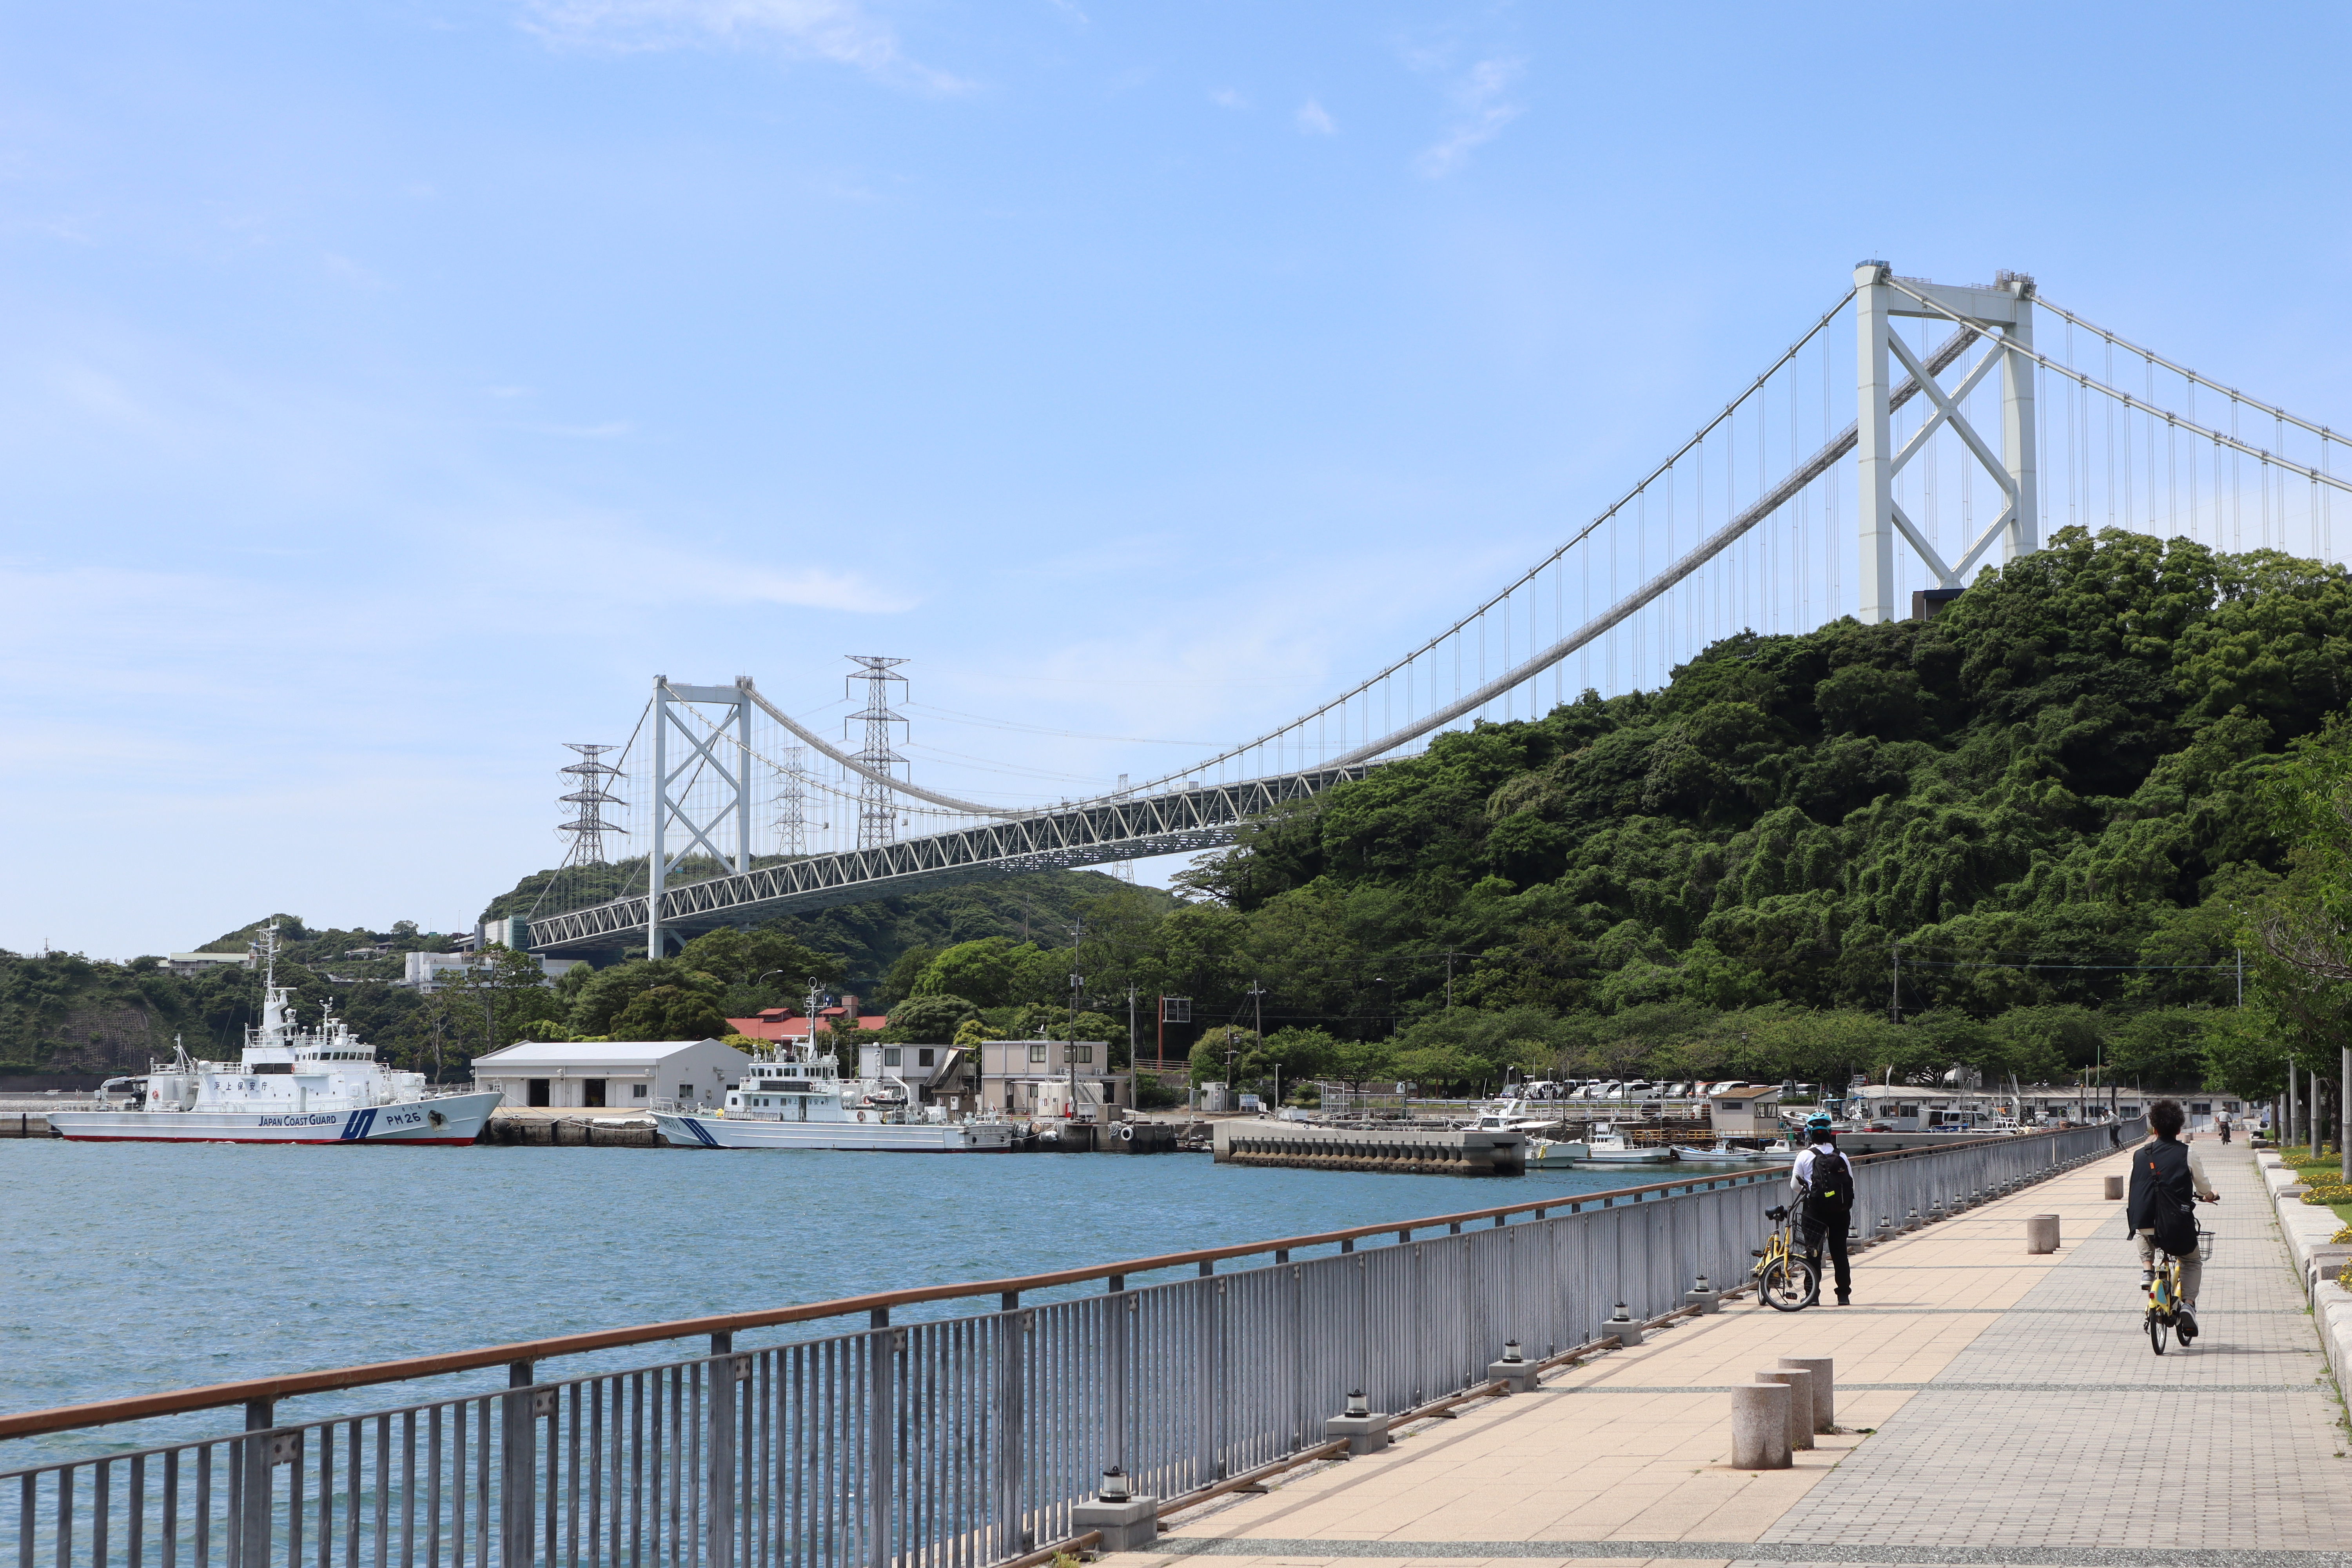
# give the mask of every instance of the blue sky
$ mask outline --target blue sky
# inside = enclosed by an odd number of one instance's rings
[[[919,776],[994,799],[1052,797],[1156,772],[1302,708],[1441,625],[1564,536],[1731,395],[1842,290],[1861,256],[1953,282],[2026,269],[2064,302],[2249,391],[2352,426],[2341,8],[2055,7],[2011,17],[1939,7],[1096,4],[1091,0],[367,0],[334,5],[97,3],[0,11],[0,804],[12,826],[0,946],[120,956],[191,945],[274,908],[335,923],[455,925],[520,874],[552,862],[559,742],[623,739],[655,671],[701,682],[748,673],[787,706],[835,713],[846,652],[906,655],[917,702],[1026,729],[923,720]]]

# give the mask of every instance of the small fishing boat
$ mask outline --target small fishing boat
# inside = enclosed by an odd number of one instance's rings
[[[1588,1165],[1652,1164],[1675,1163],[1678,1157],[1675,1149],[1665,1145],[1633,1146],[1622,1134],[1604,1126],[1596,1128],[1586,1142],[1586,1153],[1576,1163]]]
[[[1588,1157],[1588,1144],[1580,1141],[1559,1141],[1538,1136],[1528,1138],[1525,1152],[1525,1165],[1528,1170],[1573,1168]]]
[[[1796,1155],[1785,1147],[1748,1149],[1724,1144],[1710,1148],[1676,1145],[1675,1151],[1679,1160],[1690,1163],[1735,1164],[1789,1164]]]

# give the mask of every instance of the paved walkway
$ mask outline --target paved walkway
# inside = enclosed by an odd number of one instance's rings
[[[1302,1566],[1372,1557],[1434,1562],[2021,1563],[2123,1568],[2352,1568],[2352,1466],[2338,1404],[2247,1150],[2202,1144],[2224,1204],[2206,1215],[2220,1234],[2200,1305],[2205,1331],[2191,1350],[2154,1357],[2140,1322],[2136,1257],[2100,1179],[2123,1168],[2120,1157],[2093,1164],[1856,1257],[1854,1307],[1783,1314],[1740,1304],[1562,1373],[1538,1394],[1482,1402],[1457,1419],[1423,1423],[1383,1455],[1307,1470],[1270,1492],[1180,1517],[1155,1551]],[[1832,1355],[1837,1363],[1839,1433],[1783,1472],[1729,1469],[1727,1389],[1786,1355]],[[2066,1245],[2050,1258],[2024,1254],[2024,1215],[2058,1212]]]

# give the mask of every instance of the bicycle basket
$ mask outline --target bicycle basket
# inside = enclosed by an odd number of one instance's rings
[[[2213,1255],[2214,1232],[2200,1225],[2198,1228],[2198,1256],[2201,1261],[2210,1261]]]

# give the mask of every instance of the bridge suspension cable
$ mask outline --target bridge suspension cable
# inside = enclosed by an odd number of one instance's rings
[[[2254,446],[2231,436],[2202,426],[2025,347],[2011,344],[2007,351],[2032,360],[2044,368],[2109,397],[2127,407],[2156,416],[2189,433],[2320,483],[2352,492],[2352,480],[2294,461],[2279,453]],[[1961,319],[1937,302],[1907,287],[1901,279],[1888,279],[1890,285],[1941,315],[1957,321]],[[2330,441],[2338,439],[2324,427],[2294,418],[2294,422]],[[2239,399],[2284,420],[2294,417],[2243,398]]]
[[[1223,764],[1275,743],[1339,710],[1446,645],[1513,597],[1613,520],[1727,422],[1846,309],[1851,294],[1834,303],[1739,394],[1632,489],[1512,583],[1417,648],[1355,687],[1292,721],[1182,770],[1167,773],[1133,787],[1148,792],[1213,771]],[[1530,660],[1517,679],[1482,687],[1481,690],[1507,691],[1534,672],[1557,662],[1556,658]],[[1397,743],[1419,736],[1446,721],[1440,720],[1399,731]],[[1454,718],[1485,704],[1451,705]],[[1351,759],[1379,752],[1360,748],[1345,754]]]

